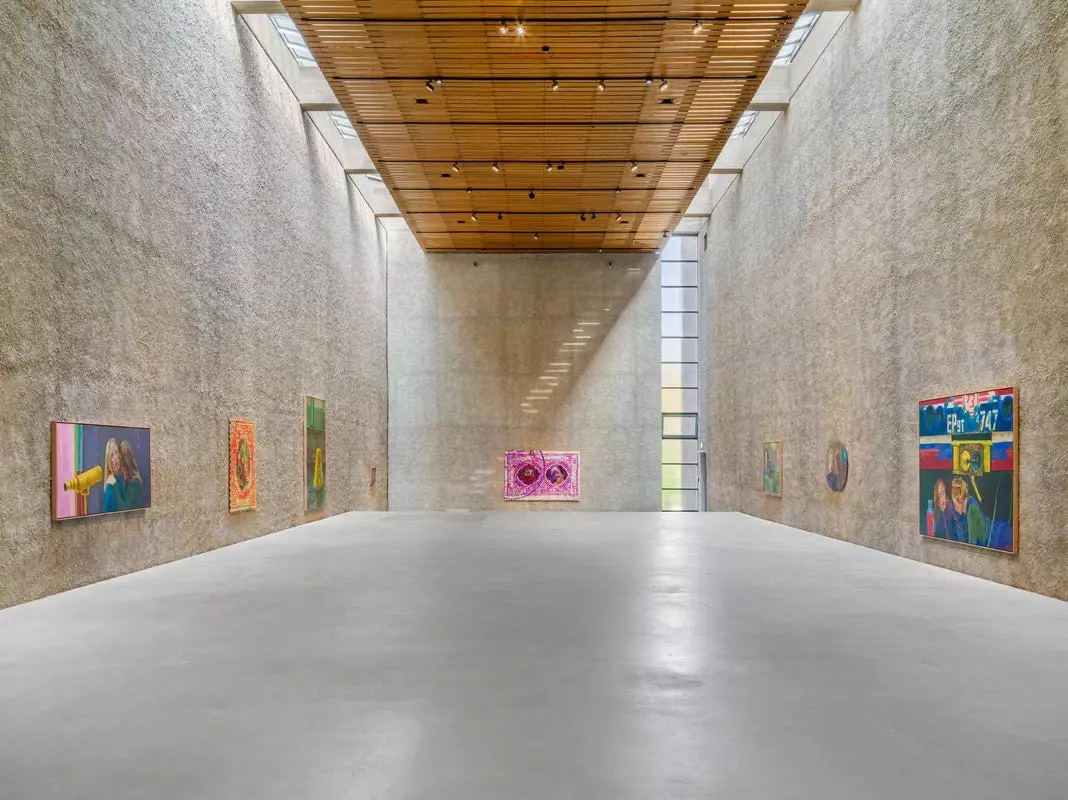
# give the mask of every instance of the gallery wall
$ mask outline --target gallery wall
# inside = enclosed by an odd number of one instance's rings
[[[1068,600],[1068,424],[1068,57],[1068,12],[1062,0],[1022,0],[992,5],[959,0],[864,0],[846,22],[711,217],[703,263],[707,409],[704,418],[711,508],[743,512]],[[1005,386],[1019,388],[1019,554],[1008,555],[919,536],[918,401]],[[783,440],[783,499],[766,498],[761,481],[763,442]],[[842,493],[830,492],[825,475],[828,444],[837,439],[848,447],[849,481]]]
[[[656,256],[592,254],[424,254],[409,232],[390,232],[388,243],[389,320],[390,506],[392,510],[657,510],[659,506],[659,290]],[[578,502],[517,502],[504,500],[504,457],[506,449],[575,450],[581,455],[581,496]]]
[[[327,401],[326,500],[321,514],[384,506],[386,449],[385,278],[374,220],[254,39],[226,2],[180,3],[157,1],[133,4],[11,2],[0,7],[0,228],[0,425],[5,444],[0,476],[0,607],[286,528],[304,521],[303,396],[312,394]],[[145,511],[50,523],[49,424],[51,419],[151,427],[151,507]],[[244,417],[257,422],[258,510],[229,515],[227,495],[228,418]],[[377,495],[369,487],[370,467],[378,466]]]

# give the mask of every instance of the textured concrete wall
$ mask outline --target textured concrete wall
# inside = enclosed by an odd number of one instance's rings
[[[337,161],[302,117],[291,94],[228,2],[175,3],[158,0],[140,3],[8,2],[0,7],[0,365],[0,486],[0,605],[11,604],[274,531],[303,520],[302,397],[307,392],[328,400],[328,513],[374,506],[367,484],[371,464],[385,477],[385,278],[373,218],[349,188]],[[57,419],[153,427],[153,506],[142,512],[53,524],[49,522],[49,421]],[[227,511],[227,419],[244,415],[258,422],[259,511],[231,517]]]
[[[389,311],[390,505],[397,510],[527,508],[546,510],[655,510],[659,508],[659,287],[655,256],[561,255],[427,255],[408,232],[389,235]],[[510,448],[581,451],[581,502],[506,503],[503,499],[503,453]],[[531,390],[552,383],[540,379],[551,362],[574,361],[547,401],[525,401]],[[574,356],[560,352],[564,342],[588,341]],[[580,322],[599,322],[582,327],[592,339],[574,340]]]
[[[996,4],[966,0],[863,0],[712,216],[705,279],[709,441],[713,508],[735,509],[1056,597],[1068,598],[1068,424],[1068,15],[1064,0],[1020,0]],[[1020,555],[1008,556],[919,537],[916,404],[920,399],[1014,384],[1020,388]],[[760,480],[761,442],[778,438],[785,440],[784,500],[764,500]],[[852,464],[845,494],[831,494],[823,479],[826,446],[837,437],[849,446]]]

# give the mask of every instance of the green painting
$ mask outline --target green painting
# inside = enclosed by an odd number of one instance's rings
[[[310,511],[323,509],[325,502],[326,432],[326,421],[325,400],[306,395],[305,400],[305,429],[304,450],[305,472],[305,508]]]
[[[773,497],[782,497],[782,441],[774,441],[765,443],[764,447],[763,468],[763,486],[765,495]]]

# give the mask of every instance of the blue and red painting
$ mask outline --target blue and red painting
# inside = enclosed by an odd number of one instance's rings
[[[1012,553],[1017,552],[1016,497],[1016,436],[1018,411],[1014,388],[1004,388],[925,401],[919,404],[920,529],[921,535]]]

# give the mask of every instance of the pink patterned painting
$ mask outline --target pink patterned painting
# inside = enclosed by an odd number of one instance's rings
[[[505,500],[543,501],[578,501],[580,493],[579,452],[540,451],[536,450],[508,450],[505,457]]]

